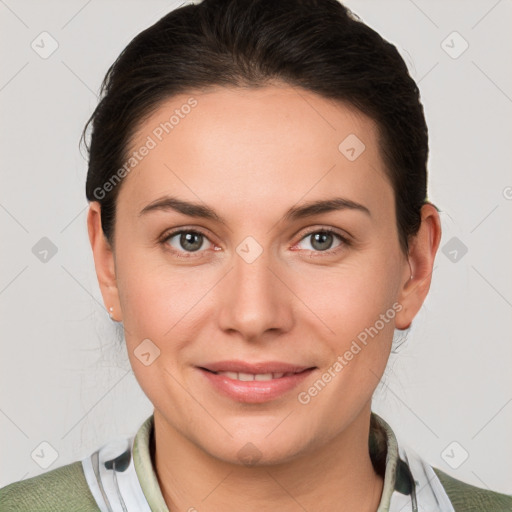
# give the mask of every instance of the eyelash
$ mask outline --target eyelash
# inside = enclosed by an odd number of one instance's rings
[[[176,235],[184,233],[192,233],[201,235],[211,242],[206,234],[197,229],[180,228],[176,230],[165,233],[159,241],[163,246],[177,257],[186,259],[190,258],[201,257],[203,251],[197,251],[197,255],[193,252],[179,251],[169,246],[168,241]],[[319,228],[306,232],[295,245],[296,245],[309,236],[318,233],[327,233],[339,238],[342,243],[333,249],[322,251],[307,251],[313,254],[332,256],[336,254],[341,250],[351,245],[351,243],[349,239],[330,227],[325,227],[319,229]]]

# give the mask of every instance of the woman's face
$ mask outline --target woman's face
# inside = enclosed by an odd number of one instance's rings
[[[136,378],[155,408],[155,416],[201,449],[222,460],[236,462],[253,450],[262,461],[284,461],[324,446],[359,417],[369,414],[371,397],[386,366],[395,327],[406,328],[418,308],[408,303],[407,284],[412,271],[399,246],[393,190],[384,172],[375,123],[357,111],[303,90],[289,87],[270,86],[255,90],[217,88],[207,93],[174,96],[142,123],[130,148],[138,161],[125,176],[118,199],[114,249],[111,262],[116,274],[111,284],[99,278],[106,306],[114,306],[114,317],[124,324],[128,353]],[[300,376],[284,377],[289,385],[266,380],[239,382],[200,369],[226,360],[251,363],[277,362],[312,369]],[[150,206],[172,198],[182,206],[178,208]],[[304,208],[320,201],[332,201],[329,208]]]

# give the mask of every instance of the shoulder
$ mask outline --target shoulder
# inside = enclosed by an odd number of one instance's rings
[[[512,495],[508,495],[477,487],[456,479],[437,468],[432,467],[444,488],[456,512],[512,512]]]
[[[90,491],[84,475],[81,462],[77,461],[34,477],[12,483],[0,489],[0,511],[5,512],[62,512],[71,510],[75,512],[99,512],[99,509]]]

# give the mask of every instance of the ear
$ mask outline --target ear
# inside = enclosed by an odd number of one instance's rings
[[[107,312],[112,306],[112,318],[119,322],[122,321],[120,304],[115,271],[115,265],[114,254],[110,244],[104,235],[101,222],[101,206],[99,202],[94,201],[90,203],[87,219],[87,223],[89,238],[93,254],[97,278]]]
[[[399,292],[398,300],[402,307],[395,317],[395,326],[399,329],[407,329],[423,304],[430,288],[434,261],[441,237],[441,225],[438,211],[432,203],[427,203],[422,206],[421,213],[421,225],[417,234],[410,240],[408,256],[409,268],[404,269],[403,284]]]

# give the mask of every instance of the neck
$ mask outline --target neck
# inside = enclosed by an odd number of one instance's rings
[[[370,422],[370,408],[368,407],[346,428],[327,443],[312,450],[286,463],[248,466],[226,462],[210,455],[190,439],[175,429],[155,410],[154,417],[155,422],[154,441],[156,446],[154,464],[162,494],[170,512],[186,510],[205,512],[223,510],[223,512],[239,511],[256,512],[311,510],[346,512],[357,510],[361,512],[376,512],[379,505],[384,485],[383,475],[376,474],[371,460],[368,445]]]

